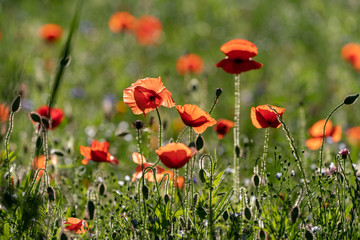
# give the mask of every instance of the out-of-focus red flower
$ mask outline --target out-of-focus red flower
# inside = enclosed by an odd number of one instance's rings
[[[87,230],[86,231],[85,226],[87,229],[88,225],[85,220],[82,220],[77,218],[69,217],[71,218],[67,218],[65,223],[67,226],[65,227],[65,231],[72,231],[76,233],[77,234],[82,234],[86,232]]]
[[[199,74],[202,73],[203,69],[203,65],[204,65],[202,60],[201,57],[195,54],[187,54],[180,57],[177,62],[176,67],[178,73],[183,76],[189,73]]]
[[[45,168],[45,161],[46,163],[45,157],[46,156],[42,155],[38,157],[35,157],[32,163],[32,167],[34,170],[43,169]],[[40,170],[37,177],[37,180],[39,180],[44,173],[44,171],[42,170]]]
[[[316,150],[320,148],[322,144],[323,130],[326,119],[322,119],[314,124],[308,131],[310,135],[310,139],[306,140],[306,145],[309,149],[314,150]],[[342,131],[340,126],[335,126],[335,128],[330,120],[329,120],[326,125],[325,132],[325,138],[331,138],[332,142],[339,142],[341,138],[341,135]]]
[[[234,39],[222,45],[220,49],[226,56],[226,57],[215,65],[220,68],[221,68],[226,72],[232,74],[239,74],[243,72],[255,69],[259,69],[264,65],[251,59],[258,54],[258,49],[254,44],[249,41],[241,39]]]
[[[190,148],[189,148],[182,143],[170,143],[166,145],[161,147],[160,147],[155,151],[157,155],[158,155],[163,164],[169,168],[173,168],[177,169],[183,167],[196,152],[196,149],[192,147]]]
[[[219,139],[223,139],[224,135],[230,130],[230,128],[234,127],[234,122],[229,120],[223,119],[218,119],[217,122],[216,127],[215,125],[214,130],[218,133],[218,137]]]
[[[50,123],[50,127],[49,128],[53,130],[54,129],[58,126],[60,125],[64,118],[64,114],[62,109],[58,108],[52,108],[51,111],[49,125]],[[47,105],[43,105],[36,110],[37,113],[43,117],[47,118],[49,113],[49,108]]]
[[[106,162],[114,164],[118,164],[118,160],[108,152],[109,148],[109,142],[103,142],[101,143],[96,140],[93,140],[90,147],[80,146],[80,153],[85,157],[82,161],[81,160],[82,164],[87,165],[90,160],[92,160],[96,162]]]
[[[175,185],[176,183],[175,187],[181,189],[183,188],[185,180],[185,178],[181,176],[177,177],[176,176]]]
[[[360,71],[360,45],[358,44],[352,43],[348,43],[342,48],[341,53],[342,56],[345,61],[347,61],[352,64],[353,68],[358,71]]]
[[[255,127],[259,129],[262,128],[266,128],[270,127],[275,128],[279,128],[282,124],[278,121],[276,113],[267,106],[269,105],[262,105],[255,107],[251,107],[251,117],[252,123]],[[285,108],[278,107],[274,106],[270,106],[275,109],[280,116],[281,117],[285,110]]]
[[[175,103],[170,92],[166,89],[161,81],[161,77],[157,78],[151,78],[139,79],[128,88],[123,91],[123,99],[124,103],[128,105],[132,110],[134,114],[144,114],[145,117],[148,112],[155,110],[157,106],[158,107],[162,105],[169,108],[174,107]]]
[[[0,123],[6,122],[8,120],[9,116],[9,107],[5,104],[0,103]]]
[[[183,106],[179,105],[175,106],[181,117],[181,118],[185,125],[192,127],[195,132],[199,134],[203,133],[206,129],[208,127],[210,127],[216,124],[216,120],[212,118],[209,114],[197,106],[195,105],[187,104]]]
[[[162,31],[162,25],[159,19],[153,16],[147,15],[145,15],[136,21],[135,28],[135,32],[137,39],[138,43],[142,45],[154,45],[158,44],[161,37]]]
[[[108,24],[111,31],[115,33],[118,33],[122,31],[130,31],[134,29],[135,25],[136,19],[134,16],[127,12],[115,12],[111,17]]]
[[[353,127],[347,130],[346,133],[347,138],[350,144],[355,146],[360,147],[360,126],[355,126],[357,127]]]
[[[59,25],[55,24],[45,24],[47,25],[43,25],[39,30],[39,36],[43,39],[48,42],[54,42],[57,40],[61,38],[63,30]]]
[[[152,163],[147,163],[146,159],[142,154],[135,152],[133,153],[132,154],[132,159],[134,163],[138,164],[138,165],[135,170],[135,172],[132,177],[132,181],[135,182],[136,179],[140,179],[142,176],[143,171],[145,168],[155,165]],[[163,176],[166,172],[165,169],[159,166],[156,166],[156,180],[157,182],[161,181],[161,180]],[[154,175],[152,170],[149,170],[144,176],[144,178],[150,182],[155,182],[155,180]]]

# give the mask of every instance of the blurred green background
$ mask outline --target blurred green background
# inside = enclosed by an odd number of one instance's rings
[[[138,118],[147,122],[156,112],[151,113],[146,117],[133,115],[130,109],[125,106],[126,113],[116,112],[116,102],[122,99],[122,91],[140,78],[161,76],[166,88],[171,91],[176,104],[199,103],[206,111],[210,108],[216,88],[223,88],[223,94],[213,114],[214,118],[232,119],[234,106],[234,76],[214,67],[224,56],[219,47],[230,39],[241,38],[254,42],[260,52],[254,59],[264,64],[262,69],[241,74],[241,131],[244,141],[254,142],[255,157],[260,156],[263,143],[264,132],[253,127],[250,118],[250,108],[257,105],[270,104],[286,108],[283,118],[298,141],[304,132],[301,128],[300,105],[304,107],[306,129],[316,121],[323,118],[348,95],[359,92],[359,74],[341,58],[340,52],[343,45],[350,42],[360,43],[360,0],[304,0],[242,1],[238,0],[176,1],[159,0],[155,1],[127,0],[120,1],[86,0],[83,6],[80,25],[73,42],[71,63],[66,71],[55,106],[65,109],[66,120],[59,128],[50,133],[50,146],[68,151],[70,158],[68,162],[80,165],[79,145],[88,145],[92,138],[111,141],[111,151],[119,160],[120,173],[129,174],[135,166],[131,162],[131,152],[136,150],[135,140],[119,138],[115,135]],[[24,94],[23,109],[17,116],[12,140],[17,144],[13,146],[21,157],[24,164],[31,161],[31,145],[34,129],[26,114],[47,103],[54,70],[67,35],[75,6],[75,1],[63,0],[40,0],[36,1],[20,0],[0,0],[0,28],[2,35],[0,46],[0,101],[10,104],[22,88]],[[137,43],[134,35],[121,33],[116,35],[108,29],[108,21],[111,15],[118,11],[127,11],[138,18],[147,14],[155,16],[163,23],[163,33],[161,43],[156,46],[142,46]],[[185,53],[194,53],[202,56],[205,66],[203,73],[193,77],[197,79],[197,102],[188,102],[184,78],[177,73],[175,68],[177,59]],[[339,110],[332,121],[345,129],[359,124],[359,104]],[[38,37],[38,28],[47,23],[55,23],[64,28],[63,38],[54,44],[48,44]],[[174,109],[160,108],[161,113],[168,126],[165,132],[165,140],[176,137],[178,132],[174,130],[174,121],[178,121],[178,112]],[[232,161],[232,133],[223,140],[225,166]],[[208,151],[220,145],[213,129],[208,129],[204,135]],[[279,144],[287,147],[282,131],[273,130],[271,134],[270,148]],[[112,111],[107,114],[104,109],[104,100],[109,103]],[[146,155],[154,162],[155,154],[150,151]],[[136,131],[130,127],[129,131],[134,135]]]

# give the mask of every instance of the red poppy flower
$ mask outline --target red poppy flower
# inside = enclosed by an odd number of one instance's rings
[[[59,25],[55,24],[45,24],[47,25],[43,25],[39,30],[39,35],[40,37],[48,42],[53,42],[61,38],[63,30],[62,29]]]
[[[276,113],[272,110],[266,105],[261,105],[256,107],[251,107],[251,119],[254,126],[259,129],[262,128],[266,128],[270,127],[275,128],[279,128],[282,124],[278,121]],[[270,106],[275,109],[281,117],[285,110],[285,108],[278,107],[274,106]]]
[[[151,78],[139,79],[128,88],[123,91],[123,99],[124,103],[128,105],[132,109],[133,113],[137,115],[143,113],[145,117],[147,113],[154,110],[158,107],[162,105],[169,108],[174,107],[175,103],[170,92],[166,89],[161,81],[161,78]],[[155,108],[154,102],[157,106]]]
[[[82,234],[86,232],[87,230],[86,231],[85,226],[87,229],[88,225],[85,220],[82,220],[77,218],[69,217],[71,218],[67,218],[65,224],[69,224],[65,227],[65,231],[72,231],[76,233],[77,234]]]
[[[344,60],[350,62],[355,70],[360,71],[360,44],[350,43],[344,46],[341,51],[341,54]]]
[[[260,69],[263,65],[251,59],[258,54],[258,50],[256,46],[252,43],[246,40],[240,39],[234,39],[224,44],[220,49],[226,56],[223,60],[216,64],[217,67],[222,68],[226,72],[232,74],[239,74],[243,72],[255,69]]]
[[[203,70],[203,62],[200,56],[199,56],[195,54],[187,54],[180,57],[177,62],[176,67],[178,73],[183,76],[189,73],[200,74]]]
[[[357,127],[353,127],[347,130],[346,133],[348,140],[350,144],[355,146],[360,147],[360,126],[355,126]]]
[[[3,104],[0,103],[0,123],[6,122],[8,120],[9,116],[9,107],[7,105]]]
[[[114,164],[118,164],[118,160],[108,152],[109,148],[109,142],[103,142],[101,143],[96,140],[93,140],[90,147],[80,146],[80,153],[86,158],[81,161],[84,165],[87,165],[90,160],[92,160],[96,162],[108,162]]]
[[[60,124],[64,118],[64,114],[62,109],[58,108],[52,108],[50,118],[50,129],[53,129],[60,125]],[[50,108],[46,105],[39,107],[36,112],[43,117],[48,117],[49,109]]]
[[[146,158],[142,155],[140,153],[134,152],[132,155],[132,159],[134,163],[138,164],[138,165],[135,170],[135,172],[132,177],[132,181],[135,182],[136,179],[140,179],[142,176],[143,171],[145,168],[155,165],[152,163],[147,163]],[[163,168],[159,166],[156,166],[156,181],[159,182],[163,177],[163,176],[166,172],[167,171]],[[150,182],[155,182],[155,180],[154,175],[152,169],[145,174],[144,178]]]
[[[224,135],[230,130],[230,128],[234,127],[234,122],[229,120],[224,119],[220,119],[216,121],[218,122],[214,128],[214,130],[218,133],[218,137],[219,139],[223,139]]]
[[[170,143],[166,145],[159,148],[155,151],[156,153],[159,157],[163,164],[169,168],[173,168],[177,169],[180,168],[186,164],[189,160],[196,152],[195,148],[191,147],[192,148],[189,148],[182,143]]]
[[[155,45],[160,42],[159,41],[161,37],[162,29],[162,25],[159,19],[153,16],[147,15],[140,17],[136,23],[135,28],[135,32],[137,39],[138,43],[142,45]]]
[[[199,134],[203,133],[206,129],[208,127],[210,127],[216,124],[216,120],[212,118],[209,114],[197,106],[195,105],[186,104],[185,106],[177,105],[176,107],[181,117],[181,118],[185,125],[192,127],[195,132]]]
[[[127,12],[116,12],[116,13],[112,15],[110,19],[108,24],[111,31],[115,33],[118,33],[122,31],[126,31],[133,30],[135,26],[135,24],[136,18],[129,13]]]
[[[320,148],[322,144],[323,130],[326,119],[322,119],[314,124],[309,130],[308,132],[309,132],[311,138],[306,141],[306,145],[309,149],[314,150],[316,150]],[[331,138],[332,142],[339,142],[341,138],[341,132],[342,134],[341,127],[339,126],[335,126],[335,128],[330,120],[327,123],[325,130],[325,138]]]

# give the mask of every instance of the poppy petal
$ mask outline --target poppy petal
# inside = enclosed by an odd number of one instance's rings
[[[320,148],[322,144],[322,139],[321,137],[317,137],[315,138],[311,138],[305,141],[307,142],[305,143],[308,148],[312,150],[316,150]]]
[[[258,50],[256,46],[252,42],[242,39],[235,39],[226,43],[221,46],[220,50],[231,59],[241,59],[246,60],[257,55],[258,54]]]
[[[146,163],[146,159],[142,154],[135,152],[132,153],[132,158],[133,162],[139,165],[144,164],[142,163]]]
[[[318,137],[322,138],[323,136],[323,132],[324,126],[326,119],[321,119],[323,120],[320,120],[314,124],[312,126],[309,130],[309,132],[310,136],[314,138]],[[333,128],[333,125],[331,121],[332,120],[328,120],[327,125],[326,123],[325,136],[326,137],[330,136],[331,133]]]
[[[259,69],[264,65],[254,60],[234,60],[226,57],[218,63],[215,65],[220,68],[221,68],[226,72],[232,74],[240,74],[240,73],[256,69]]]
[[[339,142],[341,139],[342,134],[342,130],[340,126],[335,126],[331,135],[332,137],[333,142]]]

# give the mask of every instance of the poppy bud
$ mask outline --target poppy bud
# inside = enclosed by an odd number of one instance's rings
[[[226,211],[225,210],[222,216],[225,222],[226,220],[227,222],[229,215],[227,211]]]
[[[359,94],[354,94],[356,95],[351,95],[347,96],[344,100],[344,104],[349,105],[350,105],[354,103],[355,103],[359,96]]]
[[[207,179],[205,170],[204,169],[200,169],[199,173],[199,177],[202,183],[206,183]]]
[[[197,194],[196,192],[193,196],[193,203],[191,207],[191,211],[193,211],[196,207],[199,196],[198,192]]]
[[[198,151],[202,149],[204,145],[204,140],[201,134],[200,133],[196,139],[196,150]]]
[[[247,207],[246,207],[244,212],[245,214],[246,219],[249,221],[251,220],[252,214],[249,208]]]
[[[135,124],[135,128],[138,130],[142,129],[144,127],[144,123],[140,120],[136,120]]]
[[[105,190],[105,186],[102,182],[99,187],[99,194],[100,196],[104,195]]]
[[[31,112],[29,116],[30,116],[30,117],[33,122],[40,123],[41,121],[41,116],[36,112]]]
[[[48,199],[51,201],[55,201],[56,197],[56,193],[54,189],[53,188],[49,186],[47,189]]]
[[[164,199],[166,205],[170,200],[170,196],[167,194],[165,194]]]
[[[295,223],[299,215],[299,208],[298,206],[294,206],[292,209],[291,214],[291,220],[293,224]]]
[[[258,174],[255,174],[253,177],[252,181],[255,187],[258,187],[260,183],[260,178]]]
[[[240,147],[237,145],[235,149],[236,152],[236,156],[239,157],[240,157]]]
[[[65,233],[62,233],[60,237],[60,240],[68,240],[68,238]]]
[[[50,125],[49,121],[50,120],[44,117],[42,117],[41,120],[42,124],[44,125],[46,129],[48,129]]]
[[[149,191],[148,187],[146,185],[145,184],[142,188],[143,195],[146,200],[148,199]]]
[[[20,95],[18,96],[17,97],[12,104],[12,112],[14,112],[14,113],[18,111],[19,111],[19,110],[21,106],[21,97]]]
[[[266,239],[266,235],[268,235],[261,229],[259,232],[259,237],[261,240],[265,240]]]
[[[93,201],[89,201],[87,206],[89,215],[89,219],[92,220],[93,220],[94,216],[95,208],[95,203],[94,205]]]
[[[217,88],[216,91],[216,96],[217,98],[222,94],[223,90],[221,88]]]

